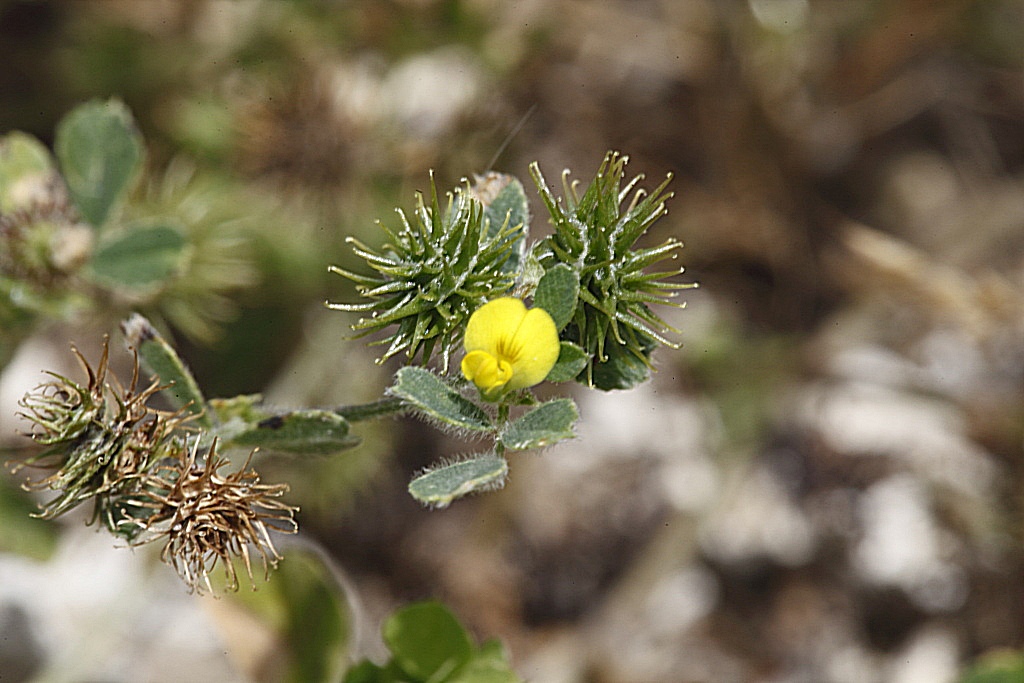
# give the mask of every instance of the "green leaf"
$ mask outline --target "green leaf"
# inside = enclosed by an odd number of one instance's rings
[[[55,151],[72,199],[86,221],[98,228],[106,223],[116,205],[131,189],[140,171],[144,150],[142,138],[136,129],[131,113],[124,104],[116,100],[105,102],[95,100],[79,106],[62,119],[56,131]]]
[[[502,641],[495,639],[490,639],[482,644],[479,648],[474,658],[488,663],[493,666],[497,666],[502,665],[508,668],[509,658],[508,653]]]
[[[534,295],[534,305],[543,309],[549,313],[554,321],[557,329],[561,331],[571,321],[576,307],[579,294],[579,276],[573,268],[566,264],[559,264],[546,271],[541,278]]]
[[[487,236],[495,236],[507,218],[509,226],[522,226],[524,232],[528,231],[530,219],[527,197],[522,183],[512,175],[495,173],[486,177],[487,182],[492,182],[501,187],[491,200],[482,196],[479,186],[475,189],[475,193],[481,200],[485,207],[485,216],[488,220],[490,225]]]
[[[481,408],[450,388],[441,378],[424,368],[408,366],[399,370],[396,374],[396,383],[387,390],[388,394],[402,399],[421,412],[444,423],[460,428],[475,431],[490,431],[492,427],[491,420]]]
[[[512,670],[504,647],[499,640],[490,640],[483,644],[470,660],[450,679],[445,683],[518,683],[522,680]]]
[[[44,187],[54,170],[53,162],[47,149],[41,142],[31,135],[16,131],[0,138],[0,213],[7,213],[23,206],[35,195],[34,189]]]
[[[441,508],[446,507],[454,500],[470,493],[493,489],[503,485],[508,469],[507,460],[495,454],[489,453],[464,459],[429,470],[413,479],[408,488],[410,494],[419,502]]]
[[[350,422],[357,422],[395,415],[407,411],[407,406],[400,398],[392,397],[386,397],[375,401],[364,404],[343,405],[335,408],[335,412],[344,417]]]
[[[360,442],[359,438],[349,433],[349,422],[341,416],[331,411],[312,409],[305,409],[269,416],[237,432],[233,432],[228,439],[231,443],[244,446],[258,447],[277,452],[308,455],[330,455],[355,446]]]
[[[351,616],[348,603],[342,587],[321,558],[311,553],[290,552],[279,566],[275,575],[287,613],[286,639],[292,655],[292,665],[289,680],[295,682],[337,680],[347,659],[351,629]]]
[[[521,679],[512,671],[505,648],[499,640],[489,640],[477,649],[471,638],[446,607],[435,602],[424,602],[411,605],[396,612],[384,626],[384,637],[393,654],[392,660],[381,666],[365,660],[349,669],[343,683],[519,683]]]
[[[525,296],[531,296],[535,291],[540,280],[545,273],[544,267],[539,260],[540,245],[535,245],[534,248],[528,251],[525,258],[521,273],[519,275],[520,288]]]
[[[605,345],[606,361],[593,363],[592,380],[594,386],[605,391],[616,389],[629,389],[647,380],[650,374],[649,356],[655,345],[654,341],[646,337],[642,337],[638,334],[641,351],[646,357],[642,359],[632,352],[628,346],[612,342]],[[580,380],[585,382],[586,378]]]
[[[89,264],[94,279],[115,286],[131,288],[159,285],[179,268],[187,242],[181,232],[167,225],[154,225],[136,228],[100,245]]]
[[[129,318],[121,323],[121,329],[129,346],[137,350],[142,366],[146,372],[159,378],[160,383],[170,385],[162,392],[175,409],[181,409],[188,406],[188,411],[197,416],[195,425],[208,429],[212,424],[210,417],[205,411],[206,403],[194,377],[180,357],[146,318],[139,314],[134,314]]]
[[[519,272],[529,231],[530,218],[527,198],[522,183],[514,176],[492,172],[484,176],[473,189],[475,194],[481,201],[485,208],[484,217],[488,224],[487,237],[495,237],[507,220],[509,227],[522,226],[513,244],[511,255],[501,268],[502,272]]]
[[[560,345],[560,352],[556,363],[546,378],[546,382],[562,382],[575,379],[586,366],[588,361],[588,356],[582,348],[572,342],[562,341]]]
[[[574,437],[573,427],[578,419],[578,412],[575,404],[571,399],[563,398],[544,403],[509,424],[499,437],[499,441],[509,450],[524,450],[544,447],[561,440]]]
[[[405,673],[416,681],[443,681],[469,660],[473,653],[473,643],[465,630],[448,609],[439,603],[430,601],[411,605],[398,611],[386,621],[383,631],[384,640],[393,654],[396,662]]]

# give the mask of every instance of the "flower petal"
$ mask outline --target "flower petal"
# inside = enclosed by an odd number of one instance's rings
[[[560,351],[558,332],[553,319],[544,309],[534,308],[527,311],[516,330],[513,343],[519,351],[513,363],[513,377],[507,385],[509,389],[525,388],[539,383],[544,380],[556,362]]]
[[[514,375],[512,366],[506,361],[498,358],[482,350],[473,350],[463,358],[461,365],[462,372],[465,377],[476,384],[483,391],[492,391],[505,386]]]
[[[498,344],[501,339],[511,340],[515,334],[527,313],[527,309],[521,300],[513,297],[502,297],[488,302],[474,312],[470,318],[465,331],[464,340],[465,349],[470,352],[478,350],[485,351],[494,356],[499,356]]]

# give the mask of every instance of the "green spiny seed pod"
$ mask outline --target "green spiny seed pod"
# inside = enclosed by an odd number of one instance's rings
[[[553,223],[553,234],[534,249],[534,255],[546,270],[564,262],[580,276],[579,298],[570,323],[562,333],[563,339],[579,344],[590,357],[581,379],[601,389],[628,388],[648,378],[651,354],[656,345],[678,346],[663,335],[667,331],[678,332],[649,308],[650,303],[684,307],[669,300],[680,291],[697,285],[666,280],[684,272],[683,267],[647,273],[645,268],[668,259],[675,259],[682,243],[672,238],[651,248],[634,249],[634,244],[666,210],[665,202],[673,195],[665,192],[672,175],[650,193],[635,187],[644,177],[639,175],[622,186],[627,158],[611,151],[605,157],[595,177],[581,197],[577,182],[569,183],[568,170],[563,173],[564,200],[555,198],[536,163],[529,168]]]
[[[522,236],[522,225],[511,225],[508,219],[497,229],[486,220],[483,205],[467,186],[448,194],[448,205],[443,213],[440,207],[432,173],[429,207],[419,194],[413,222],[399,209],[402,226],[396,233],[378,222],[390,240],[378,252],[350,237],[355,253],[380,275],[359,275],[335,266],[329,269],[355,282],[358,293],[372,301],[357,304],[327,303],[329,308],[370,314],[352,326],[359,337],[396,325],[398,330],[389,336],[373,343],[389,345],[379,362],[404,351],[410,360],[420,353],[423,364],[427,363],[435,349],[440,353],[442,366],[447,369],[452,351],[457,347],[470,314],[485,302],[508,291],[514,283],[515,274],[504,267]]]

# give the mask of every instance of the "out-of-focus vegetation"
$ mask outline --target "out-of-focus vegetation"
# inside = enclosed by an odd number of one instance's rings
[[[490,167],[525,178],[529,161],[587,176],[608,148],[629,153],[631,172],[675,173],[670,211],[646,238],[652,246],[674,236],[686,242],[685,262],[702,287],[669,322],[683,329],[683,350],[655,352],[655,381],[641,391],[580,396],[579,439],[519,462],[506,490],[429,513],[407,498],[405,477],[454,445],[414,421],[387,423],[344,458],[260,462],[267,481],[289,481],[303,530],[326,547],[359,598],[351,654],[388,661],[377,625],[399,604],[430,595],[448,603],[482,641],[499,636],[520,675],[538,681],[1019,681],[1024,625],[1024,191],[1024,4],[1016,0],[917,2],[706,1],[430,0],[337,3],[232,1],[47,3],[0,2],[0,132],[24,130],[58,152],[57,123],[79,102],[118,97],[130,108],[146,141],[145,181],[125,203],[126,222],[174,214],[212,240],[230,238],[234,278],[224,301],[183,282],[143,311],[163,321],[209,396],[261,392],[280,405],[331,406],[375,400],[393,373],[350,335],[344,314],[323,310],[322,301],[354,298],[327,264],[356,269],[343,238],[380,241],[373,220],[410,201],[432,167],[442,188]],[[281,671],[267,665],[299,628],[296,613],[261,619],[221,603],[206,618],[183,609],[178,586],[138,556],[109,560],[91,532],[27,519],[32,503],[9,481],[0,496],[0,674],[18,681],[46,671],[55,679],[160,680],[161,666],[191,652],[190,680],[242,680]],[[3,323],[10,359],[0,379],[0,441],[10,450],[24,447],[14,401],[68,357],[67,343],[98,341],[139,298],[125,295],[90,307],[55,305]]]

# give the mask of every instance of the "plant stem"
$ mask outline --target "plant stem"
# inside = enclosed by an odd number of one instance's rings
[[[510,410],[510,404],[503,402],[498,405],[497,421],[495,435],[498,436],[509,420]],[[496,438],[495,443],[495,451],[498,456],[504,456],[506,449],[500,439]]]

